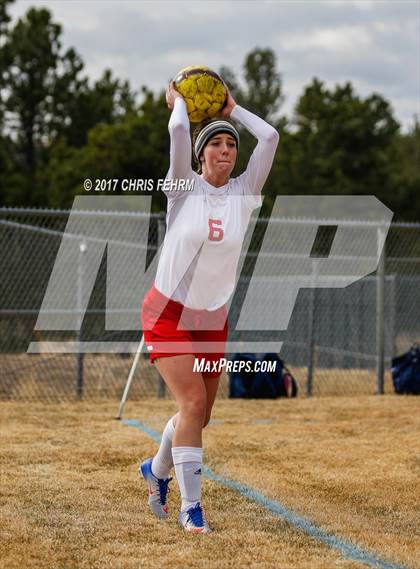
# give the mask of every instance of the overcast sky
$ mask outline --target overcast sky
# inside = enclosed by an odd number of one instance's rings
[[[290,117],[297,98],[313,77],[318,77],[330,86],[347,81],[352,81],[358,94],[364,97],[374,92],[380,93],[391,102],[397,119],[406,127],[412,123],[414,114],[420,114],[420,0],[398,1],[365,0],[245,1],[212,1],[198,0],[194,2],[122,0],[19,0],[9,10],[15,18],[22,16],[29,6],[47,6],[63,28],[64,47],[76,47],[85,63],[87,74],[96,79],[106,67],[111,67],[117,77],[129,80],[133,88],[137,89],[144,84],[157,91],[181,68],[196,63],[205,64],[217,70],[222,65],[228,65],[240,78],[245,55],[255,47],[272,48],[276,54],[286,100],[281,111]]]

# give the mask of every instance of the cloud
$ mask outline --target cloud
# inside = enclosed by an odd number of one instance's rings
[[[301,33],[292,32],[284,36],[284,49],[287,51],[306,51],[316,49],[329,53],[334,52],[340,54],[353,54],[356,46],[360,49],[361,47],[368,48],[372,46],[372,37],[367,28],[360,26],[343,26],[332,28],[322,28],[299,32]]]

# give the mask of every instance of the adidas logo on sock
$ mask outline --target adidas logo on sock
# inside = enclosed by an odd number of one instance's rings
[[[193,473],[196,475],[201,475],[201,468],[198,469],[198,470]]]

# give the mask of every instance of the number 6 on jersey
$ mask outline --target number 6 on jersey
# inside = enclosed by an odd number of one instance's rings
[[[222,224],[222,220],[216,219],[210,219],[208,220],[209,228],[209,235],[208,237],[210,241],[219,241],[223,240],[224,232],[221,226]]]

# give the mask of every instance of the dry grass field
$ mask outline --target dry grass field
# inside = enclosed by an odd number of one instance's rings
[[[195,568],[220,569],[241,567],[299,569],[354,569],[368,566],[352,560],[270,512],[262,506],[208,478],[203,479],[204,503],[209,521],[215,531],[208,535],[185,535],[176,523],[179,495],[175,479],[169,497],[170,519],[159,523],[147,509],[145,485],[137,474],[138,461],[153,454],[157,445],[148,433],[115,419],[118,402],[48,403],[1,402],[1,514],[0,567],[6,569],[40,568],[47,569],[122,569]],[[264,401],[218,399],[212,422],[205,432],[205,463],[218,475],[242,483],[311,521],[328,533],[353,543],[389,561],[388,567],[420,567],[419,526],[420,511],[419,398],[387,395]],[[125,418],[136,419],[159,433],[175,407],[172,400],[147,399],[127,402]]]

